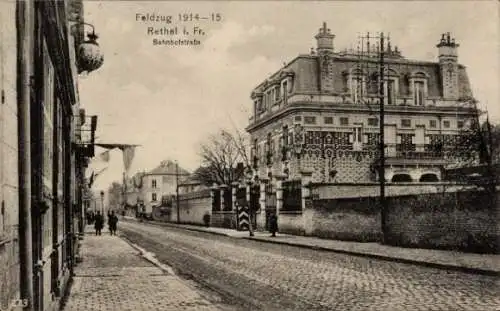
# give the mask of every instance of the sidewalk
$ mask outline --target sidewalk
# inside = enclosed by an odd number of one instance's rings
[[[131,310],[200,310],[215,311],[220,309],[204,298],[196,291],[179,278],[167,267],[153,264],[154,258],[149,254],[150,260],[146,260],[148,253],[140,255],[142,251],[133,247],[118,236],[110,236],[107,230],[100,236],[95,236],[91,227],[87,226],[82,246],[83,262],[76,267],[70,292],[62,310],[67,311],[98,311],[119,310],[124,311]]]
[[[500,255],[478,254],[439,250],[407,248],[389,246],[376,243],[368,243],[350,242],[284,234],[279,234],[275,237],[270,237],[270,234],[266,232],[255,232],[255,237],[249,237],[248,231],[238,231],[231,229],[206,227],[189,225],[182,225],[152,221],[147,222],[165,226],[177,227],[194,231],[199,231],[238,238],[242,238],[271,243],[283,244],[320,250],[329,251],[384,260],[415,264],[430,267],[468,272],[482,274],[500,276]],[[137,221],[134,217],[126,220]]]

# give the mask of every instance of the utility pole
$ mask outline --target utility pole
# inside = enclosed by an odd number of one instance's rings
[[[385,115],[384,106],[384,72],[385,68],[384,63],[384,35],[385,34],[381,33],[380,38],[380,57],[379,64],[380,68],[379,77],[379,94],[380,114],[379,118],[380,134],[379,150],[380,156],[379,176],[380,190],[380,203],[381,223],[382,243],[385,244],[386,240],[386,210],[385,187],[385,136],[384,119]]]
[[[122,195],[122,211],[125,211],[127,201],[125,196],[126,194],[126,176],[124,171],[123,173],[123,178]]]
[[[389,37],[385,37],[383,32],[378,36],[372,36],[368,33],[365,37],[362,36],[360,45],[357,52],[358,60],[359,64],[358,69],[362,69],[362,64],[369,64],[375,62],[378,67],[378,81],[374,81],[377,86],[378,83],[379,117],[379,141],[378,145],[379,149],[378,170],[379,184],[380,192],[379,201],[381,221],[381,242],[386,243],[386,212],[385,181],[385,110],[385,69],[385,39],[389,40]],[[371,108],[367,102],[363,98],[365,94],[358,94],[356,93],[363,103],[366,104],[371,113]],[[375,48],[370,45],[370,39],[376,39],[378,42],[378,47]],[[359,82],[364,82],[359,80],[355,87],[363,89]],[[367,74],[362,70],[360,70],[363,75]],[[370,80],[371,75],[369,75],[366,80]],[[366,39],[366,53],[364,49]],[[387,86],[389,91],[389,82]],[[377,60],[370,60],[374,58]]]
[[[176,174],[175,172],[176,180],[176,197],[177,215],[177,223],[180,223],[180,209],[179,202],[180,204],[179,195],[179,180],[178,163],[176,160]]]
[[[104,218],[104,191],[102,191],[100,192],[101,200],[101,216],[102,214]]]

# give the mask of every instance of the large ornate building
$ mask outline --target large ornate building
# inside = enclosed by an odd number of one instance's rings
[[[380,133],[379,116],[379,98],[383,98],[385,110],[384,135],[386,157],[385,172],[387,181],[441,181],[443,167],[457,161],[456,142],[462,130],[475,117],[476,113],[466,68],[458,62],[457,51],[458,45],[449,33],[443,35],[437,43],[438,59],[434,62],[406,59],[399,50],[388,45],[384,50],[385,58],[383,75],[384,97],[379,94],[380,80],[379,51],[372,45],[364,43],[366,52],[336,51],[334,47],[334,36],[324,23],[316,36],[317,48],[309,53],[298,56],[257,86],[252,92],[253,114],[247,128],[252,140],[252,155],[254,165],[261,179],[286,173],[291,180],[299,179],[301,172],[308,171],[313,182],[359,183],[376,181]]]

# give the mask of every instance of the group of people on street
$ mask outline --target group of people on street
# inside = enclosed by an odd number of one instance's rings
[[[102,230],[104,227],[104,215],[102,215],[100,211],[98,211],[94,214],[93,212],[88,212],[86,216],[87,218],[87,223],[90,224],[94,223],[94,228],[96,232],[96,235],[101,235]],[[117,226],[118,220],[118,218],[114,211],[109,211],[107,217],[109,230],[111,235],[116,235]]]

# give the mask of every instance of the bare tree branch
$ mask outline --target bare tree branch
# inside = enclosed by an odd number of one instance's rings
[[[202,161],[202,167],[195,172],[195,176],[202,182],[208,185],[213,183],[224,184],[230,184],[235,181],[239,180],[242,176],[241,172],[237,171],[238,163],[249,166],[249,157],[246,150],[244,136],[240,133],[233,134],[226,130],[222,130],[216,135],[210,135],[206,142],[200,146],[199,155]]]

